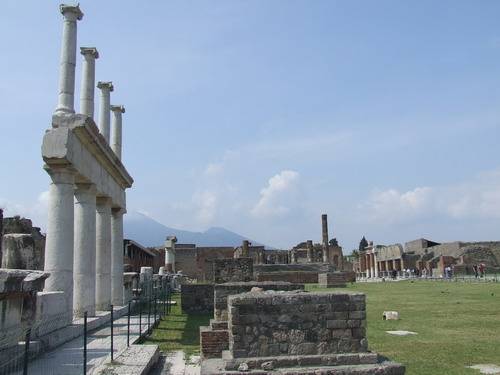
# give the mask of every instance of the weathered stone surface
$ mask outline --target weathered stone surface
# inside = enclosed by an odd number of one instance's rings
[[[214,284],[181,284],[181,293],[182,311],[189,314],[211,314],[214,309]]]
[[[253,280],[253,258],[224,258],[222,259],[215,259],[213,265],[213,279],[215,283],[236,282],[247,282]]]

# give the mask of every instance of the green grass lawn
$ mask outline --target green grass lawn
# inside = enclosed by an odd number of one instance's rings
[[[477,370],[468,369],[464,366],[479,364],[500,364],[500,284],[494,283],[488,284],[441,282],[414,282],[403,282],[373,283],[359,283],[348,286],[349,290],[366,293],[367,303],[367,334],[369,349],[407,366],[407,375],[418,375],[479,374]],[[400,312],[400,321],[383,321],[382,316],[383,310],[392,310]],[[416,335],[399,337],[387,334],[386,330],[406,330],[419,333]],[[307,291],[322,291],[315,285],[307,285]]]
[[[180,294],[175,294],[172,299],[178,302],[172,307],[170,315],[165,315],[158,326],[153,330],[152,334],[143,341],[144,344],[157,344],[162,351],[166,352],[176,350],[183,350],[186,354],[186,358],[194,354],[199,354],[199,326],[208,326],[212,315],[189,315],[182,313],[180,304]]]
[[[349,286],[348,290],[366,293],[367,299],[368,339],[369,349],[407,366],[407,375],[431,375],[480,374],[477,370],[466,369],[465,366],[477,364],[500,364],[500,283],[491,283],[415,282],[359,283]],[[178,305],[173,307],[171,315],[166,317],[144,343],[157,343],[162,351],[184,350],[188,356],[199,353],[199,326],[209,325],[210,315],[183,315],[180,308],[180,295],[175,295]],[[382,316],[383,310],[394,310],[400,313],[400,321],[383,321]],[[417,332],[419,335],[399,337],[387,334],[386,330],[405,330]],[[307,291],[324,291],[315,285],[307,285]]]

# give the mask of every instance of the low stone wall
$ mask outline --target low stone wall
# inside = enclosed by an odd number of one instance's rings
[[[224,258],[222,259],[214,259],[213,266],[213,279],[215,283],[236,282],[245,282],[253,280],[253,258]]]
[[[300,290],[304,290],[304,285],[300,284],[285,282],[257,282],[254,281],[250,282],[239,282],[219,284],[215,285],[214,302],[214,318],[218,321],[227,321],[227,302],[228,296],[248,292],[253,288],[256,287],[266,290],[280,290],[285,291]]]
[[[255,274],[255,280],[259,282],[270,281],[280,281],[292,283],[297,283],[301,284],[310,283],[318,283],[318,272],[314,271],[284,271],[280,272],[261,272]]]
[[[214,307],[214,285],[210,284],[181,284],[181,301],[182,311],[188,314],[212,314]]]
[[[278,293],[269,291],[245,293],[228,297],[228,308],[229,348],[234,358],[297,355],[312,355],[367,352],[365,299],[365,295],[358,293],[314,293],[296,292]]]

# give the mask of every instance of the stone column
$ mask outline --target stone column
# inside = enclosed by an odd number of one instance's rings
[[[165,265],[167,272],[174,273],[175,273],[175,243],[177,242],[177,238],[174,236],[168,236],[165,242]]]
[[[243,240],[242,247],[242,257],[249,257],[249,241],[247,240]]]
[[[50,273],[50,277],[45,282],[45,291],[64,291],[65,298],[68,312],[72,311],[73,303],[73,268],[74,234],[74,179],[75,173],[73,169],[67,166],[44,166],[52,180],[49,190],[49,199],[47,229],[44,271]]]
[[[323,214],[321,218],[322,218],[322,232],[323,252],[323,263],[327,263],[329,259],[328,254],[329,250],[328,235],[328,230],[327,215]]]
[[[94,118],[94,104],[95,70],[95,61],[99,56],[97,49],[93,47],[81,47],[80,51],[84,58],[82,66],[82,76],[80,96],[80,113],[89,117]]]
[[[372,278],[376,277],[375,272],[375,266],[376,268],[375,261],[375,257],[373,253],[371,254],[370,255],[370,260],[371,272],[371,276]]]
[[[96,213],[96,309],[102,311],[109,310],[111,302],[111,217],[111,207],[109,198],[99,197],[97,198]]]
[[[90,316],[95,316],[95,291],[96,283],[95,279],[96,257],[96,190],[94,184],[82,183],[77,183],[75,191],[75,212],[74,217],[75,233],[74,242],[75,254],[74,258],[73,291],[74,295],[73,306],[74,315],[77,317],[83,317],[85,311]]]
[[[110,94],[114,89],[112,82],[105,82],[99,81],[97,86],[101,91],[100,107],[99,116],[99,129],[108,144],[110,140]]]
[[[123,274],[124,270],[123,261],[123,218],[124,210],[120,208],[112,208],[111,227],[111,300],[113,305],[120,306],[124,304],[123,291]]]
[[[83,15],[78,5],[77,6],[61,4],[60,11],[64,17],[63,26],[63,30],[60,62],[59,85],[58,105],[55,111],[56,114],[65,113],[74,113],[75,68],[76,64],[77,27],[76,21],[82,19]]]
[[[313,261],[313,244],[312,240],[307,240],[307,259],[308,263],[312,263]]]
[[[376,253],[373,253],[374,265],[374,277],[377,278],[379,277],[379,268],[378,270],[379,263],[377,259]]]
[[[122,152],[122,114],[126,112],[124,106],[118,105],[113,105],[109,107],[113,113],[113,127],[111,147],[117,157],[121,160]]]

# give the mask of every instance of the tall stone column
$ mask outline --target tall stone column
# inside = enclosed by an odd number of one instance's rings
[[[93,47],[81,47],[80,51],[84,58],[82,66],[82,76],[80,96],[80,112],[85,115],[94,118],[94,98],[95,90],[94,91],[95,84],[95,61],[99,56],[97,49]]]
[[[377,278],[379,277],[378,260],[377,259],[376,253],[373,254],[374,264],[374,277]]]
[[[73,302],[73,273],[74,229],[74,182],[75,172],[69,166],[44,166],[52,180],[49,190],[49,201],[48,212],[47,233],[45,249],[45,259],[44,270],[50,273],[50,277],[45,282],[45,291],[64,291],[68,312],[72,312]]]
[[[313,261],[313,244],[312,240],[307,240],[307,259],[308,263],[312,263]]]
[[[111,207],[109,198],[101,197],[97,197],[96,208],[96,309],[101,311],[105,310],[109,310],[111,302]]]
[[[99,118],[99,129],[108,144],[110,140],[110,94],[114,89],[112,82],[105,82],[99,81],[97,86],[101,91],[100,105]]]
[[[371,276],[371,259],[370,254],[366,254],[366,261],[367,269],[366,274],[367,272],[367,278],[370,278]]]
[[[60,11],[64,17],[63,24],[63,28],[60,63],[59,86],[58,104],[55,111],[56,114],[65,113],[74,113],[74,100],[75,78],[76,56],[77,34],[77,28],[76,21],[82,19],[83,15],[78,5],[77,6],[61,4]]]
[[[323,213],[322,218],[322,232],[323,252],[323,263],[327,263],[329,259],[328,253],[329,253],[328,232],[328,228],[327,215]]]
[[[124,106],[118,105],[113,105],[109,107],[113,113],[113,127],[111,147],[117,157],[121,160],[122,152],[122,114],[126,112]]]
[[[74,295],[73,306],[74,315],[77,317],[83,317],[85,311],[90,316],[95,316],[96,260],[96,190],[94,184],[82,183],[76,184],[75,195],[75,212],[74,217],[75,233],[74,242],[75,254],[74,258],[73,291]]]
[[[119,208],[115,209],[112,209],[111,226],[111,300],[113,305],[120,306],[124,304],[123,293],[123,274],[124,270],[123,261],[123,218],[124,210]]]
[[[375,257],[373,253],[371,254],[370,255],[370,260],[371,272],[371,276],[372,278],[376,277],[375,272],[375,266],[376,268],[375,261]]]

